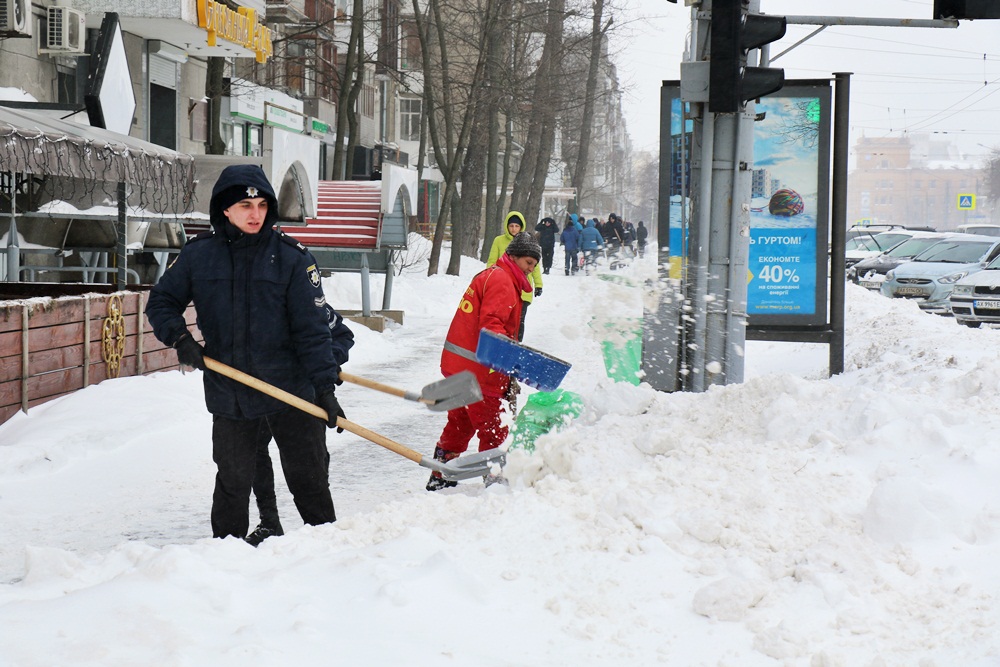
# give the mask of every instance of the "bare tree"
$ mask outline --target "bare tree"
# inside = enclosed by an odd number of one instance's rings
[[[580,127],[578,150],[575,162],[575,167],[572,171],[572,186],[576,189],[578,202],[585,183],[590,151],[592,127],[591,121],[593,117],[596,100],[597,79],[599,71],[602,45],[605,38],[605,34],[610,27],[613,21],[610,16],[606,22],[603,17],[605,0],[594,0],[593,8],[592,25],[590,36],[590,54],[583,113],[583,121]]]
[[[539,22],[544,39],[543,48],[534,73],[531,98],[525,105],[531,111],[528,121],[527,141],[522,161],[515,180],[511,206],[524,214],[527,220],[538,220],[542,196],[550,167],[559,112],[559,93],[562,70],[563,31],[565,16],[565,0],[548,0]]]
[[[454,275],[459,273],[464,232],[463,221],[453,210],[453,198],[456,197],[466,148],[474,125],[475,103],[483,86],[483,73],[485,69],[487,31],[481,27],[489,24],[496,11],[494,2],[487,2],[482,22],[472,32],[473,36],[470,61],[457,70],[469,77],[464,86],[453,78],[451,60],[454,44],[449,42],[447,27],[450,23],[441,0],[430,0],[426,16],[420,13],[417,1],[413,0],[414,14],[418,24],[424,68],[424,98],[428,116],[429,137],[438,166],[445,178],[445,187],[435,228],[428,273],[436,273],[447,222],[451,217],[453,242],[447,273]],[[437,69],[433,68],[432,55],[437,59]],[[466,21],[463,26],[468,33],[470,23]]]
[[[364,22],[364,0],[354,0],[351,18],[351,29],[344,69],[339,88],[337,111],[337,141],[334,152],[334,173],[342,180],[349,177],[348,162],[357,141],[359,122],[356,111],[356,103],[364,84]],[[349,137],[348,147],[344,146],[344,137]]]

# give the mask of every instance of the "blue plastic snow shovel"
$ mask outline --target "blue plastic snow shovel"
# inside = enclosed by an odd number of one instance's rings
[[[476,353],[476,358],[478,362],[494,370],[500,371],[525,383],[541,391],[551,391],[557,388],[571,367],[569,363],[491,331],[484,329],[480,333]]]
[[[425,456],[382,435],[338,416],[337,426],[409,459],[423,467],[439,472],[447,481],[455,481],[494,474],[494,466],[504,466],[506,461],[506,452],[499,448],[461,456],[444,463]],[[323,420],[328,422],[328,413],[318,406],[261,380],[206,356],[204,359],[206,368],[253,388]]]

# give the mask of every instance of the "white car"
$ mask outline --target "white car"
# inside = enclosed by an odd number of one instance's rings
[[[915,232],[903,229],[858,235],[847,240],[845,244],[845,268],[849,268],[861,261],[881,254],[902,242],[914,236]]]
[[[916,300],[921,310],[944,315],[951,314],[950,296],[953,288],[961,279],[981,271],[1000,255],[1000,238],[967,234],[956,234],[954,238],[938,242],[912,259],[889,271],[879,290],[882,295],[895,298],[908,298]]]
[[[989,263],[983,270],[967,276],[956,282],[950,295],[951,310],[957,322],[973,328],[978,327],[983,323],[1000,323],[1000,256]]]

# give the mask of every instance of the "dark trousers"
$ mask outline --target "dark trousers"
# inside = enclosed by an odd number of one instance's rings
[[[518,333],[518,340],[519,342],[523,341],[525,326],[526,312],[530,304],[530,302],[522,300],[521,303],[522,306],[521,311],[521,318]]]
[[[547,246],[549,247],[542,246],[542,257],[543,273],[548,274],[551,268],[553,262],[554,246]]]
[[[566,275],[570,275],[570,273],[577,273],[579,266],[579,251],[573,250],[565,249],[565,267]]]
[[[253,493],[256,500],[261,525],[273,531],[281,529],[277,506],[274,475],[272,461],[269,455],[269,447],[271,439],[270,429],[262,429],[258,432],[260,436],[257,442],[255,472],[252,484]]]
[[[326,447],[326,425],[318,419],[295,409],[288,409],[263,418],[238,420],[215,416],[213,424],[213,458],[217,466],[217,471],[211,518],[213,537],[236,536],[242,538],[246,536],[249,526],[249,497],[255,473],[259,443],[266,437],[273,437],[277,445],[286,482],[304,523],[314,525],[333,522],[336,518],[329,486],[329,453]]]

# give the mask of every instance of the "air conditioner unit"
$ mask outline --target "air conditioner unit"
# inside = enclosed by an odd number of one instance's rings
[[[7,37],[28,37],[32,36],[33,21],[31,0],[0,0],[0,33]]]
[[[67,7],[57,6],[47,8],[47,34],[44,48],[39,49],[39,53],[83,54],[86,38],[86,29],[85,16],[83,12]]]

